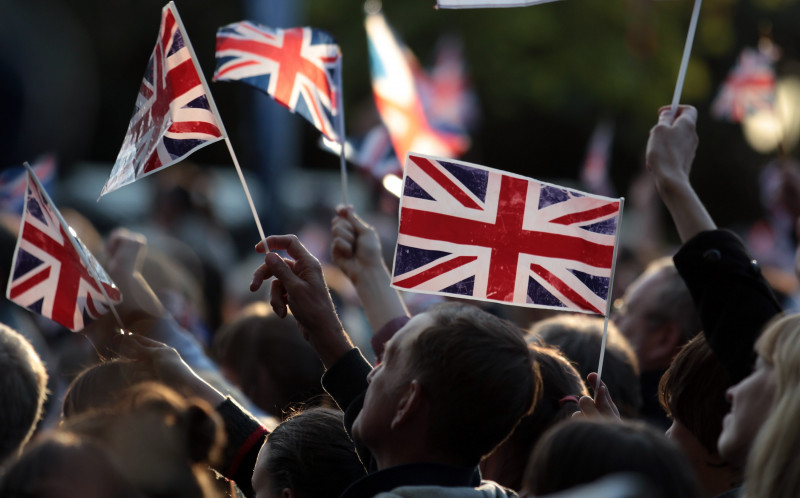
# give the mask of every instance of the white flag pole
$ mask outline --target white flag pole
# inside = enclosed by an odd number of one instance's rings
[[[80,247],[75,239],[78,234],[74,234],[72,229],[66,222],[47,192],[39,181],[28,162],[23,163],[28,172],[35,182],[39,190],[45,198],[58,218],[61,225],[74,249],[78,254],[105,298],[111,312],[121,330],[125,329],[124,325],[113,303],[103,285],[103,282],[98,275],[94,266],[87,258],[82,247]]]
[[[340,142],[340,162],[342,185],[343,204],[348,205],[347,186],[346,151],[345,152],[346,142],[344,113],[343,96],[343,77],[342,56],[340,52],[337,64],[337,99],[338,113],[337,118],[338,126],[338,131]]]
[[[675,116],[680,99],[690,56],[695,35],[698,18],[702,0],[695,0],[694,6],[683,54],[672,102],[671,109],[673,117]]]
[[[612,259],[612,264],[608,290],[606,310],[604,324],[599,361],[599,365],[597,371],[597,379],[595,387],[595,398],[599,389],[604,360],[604,356],[606,347],[609,320],[611,309],[613,303],[612,294],[617,258],[622,221],[623,210],[625,198],[622,196],[619,200],[619,208],[617,228],[615,236],[615,241]]]
[[[237,158],[235,154],[230,140],[204,75],[200,66],[195,52],[187,34],[184,26],[173,1],[170,1],[168,5],[174,16],[183,36],[186,45],[190,53],[191,58],[202,84],[210,105],[210,109],[217,121],[242,185],[262,241],[264,242],[265,250],[268,250],[266,243],[266,237],[261,224],[253,201],[245,179]]]

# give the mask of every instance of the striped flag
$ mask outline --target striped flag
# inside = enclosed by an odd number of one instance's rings
[[[101,196],[159,170],[175,164],[197,150],[223,138],[222,127],[213,109],[214,105],[198,63],[194,58],[190,43],[181,23],[173,2],[163,7],[158,39],[150,59],[136,100],[135,109],[123,142],[110,176],[103,188]]]

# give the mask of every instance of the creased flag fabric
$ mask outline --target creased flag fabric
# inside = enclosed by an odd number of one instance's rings
[[[341,53],[334,39],[324,31],[307,27],[284,29],[271,29],[246,20],[219,28],[217,35],[216,57],[217,65],[213,81],[243,81],[268,94],[279,103],[308,120],[330,140],[337,141],[340,134],[337,130],[335,117],[338,113],[338,75]]]
[[[23,212],[25,197],[27,189],[27,172],[23,164],[6,169],[0,173],[0,212],[4,212],[13,213],[21,215]],[[55,156],[50,153],[36,160],[31,166],[34,173],[45,188],[52,190],[56,174],[57,167]]]
[[[121,302],[121,294],[101,266],[69,227],[63,224],[54,206],[32,175],[28,173],[24,212],[12,265],[12,272],[7,286],[6,297],[17,304],[51,319],[74,331],[79,331],[92,321],[108,311],[108,304],[93,275],[84,262],[92,265],[94,275],[99,278],[107,294],[115,305]]]
[[[766,54],[751,48],[747,48],[742,51],[735,67],[731,70],[712,104],[711,112],[714,117],[734,122],[740,122],[747,116],[760,111],[772,111],[775,101],[776,78],[772,59]]]
[[[415,82],[413,65],[419,65],[408,50],[398,40],[392,32],[381,14],[368,14],[366,20],[366,27],[374,98],[381,118],[390,134],[395,152],[401,165],[404,164],[407,153],[411,151],[440,156],[457,157],[467,149],[469,142],[463,134],[437,130],[432,127],[426,114]]]
[[[619,199],[601,197],[468,163],[410,154],[405,169],[403,194],[400,207],[400,223],[392,279],[392,286],[404,290],[536,307],[604,314],[607,303],[620,206]]]
[[[552,2],[553,0],[437,0],[437,8],[448,8],[452,9],[469,8],[494,8],[521,7]]]
[[[189,40],[180,23],[171,1],[163,9],[158,39],[148,64],[136,101],[134,112],[110,177],[103,188],[101,196],[150,174],[180,161],[197,150],[223,138],[222,127],[212,109],[213,102],[206,91],[207,86],[190,49]]]

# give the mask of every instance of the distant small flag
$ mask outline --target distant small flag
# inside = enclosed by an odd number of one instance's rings
[[[610,158],[615,126],[610,121],[604,120],[597,124],[590,139],[580,176],[581,182],[588,191],[598,195],[613,196],[614,190],[609,177]]]
[[[106,293],[115,305],[121,302],[122,295],[100,265],[70,227],[66,225],[33,174],[26,174],[27,184],[23,218],[12,263],[12,272],[7,286],[6,297],[17,304],[51,319],[74,331],[78,331],[109,310],[109,305],[95,278],[99,279]]]
[[[447,8],[451,9],[470,8],[493,8],[522,7],[551,2],[557,0],[437,0],[437,8]]]
[[[27,187],[27,173],[24,165],[19,165],[7,169],[0,173],[0,212],[5,212],[19,214],[23,213],[25,198]],[[51,154],[47,154],[34,162],[31,167],[36,176],[45,188],[52,191],[55,183],[56,173],[57,168],[55,156]]]
[[[385,126],[381,124],[373,127],[364,136],[357,138],[347,138],[345,148],[346,159],[360,168],[380,183],[387,174],[402,176],[402,170],[394,151],[389,133]],[[327,139],[322,136],[322,147],[334,154],[340,154],[340,147],[338,143]]]
[[[163,8],[158,40],[148,63],[143,81],[140,87],[134,111],[126,135],[110,176],[102,190],[101,196],[159,170],[175,164],[197,150],[223,138],[222,127],[212,109],[213,102],[206,92],[207,85],[197,62],[193,59],[189,40],[180,23],[174,3],[170,3]]]
[[[450,157],[457,157],[466,150],[469,144],[468,137],[460,133],[453,133],[433,128],[425,111],[414,76],[415,72],[413,66],[418,65],[408,49],[403,46],[394,35],[381,14],[367,14],[366,25],[374,97],[381,119],[389,132],[398,160],[402,165],[408,152],[412,151]]]
[[[400,206],[400,223],[391,285],[403,290],[545,308],[602,314],[606,313],[621,200],[592,195],[474,164],[411,154],[405,168],[404,188]]]
[[[775,101],[776,78],[771,57],[755,49],[747,48],[742,51],[735,67],[731,70],[712,104],[711,114],[716,118],[740,123],[745,117],[760,111],[772,111]]]
[[[341,134],[337,130],[335,117],[338,113],[338,72],[340,68],[341,52],[334,39],[323,31],[307,27],[286,29],[273,29],[247,21],[242,21],[218,28],[216,53],[217,65],[213,81],[243,81],[268,94],[291,111],[301,115],[313,124],[330,140],[338,141]]]

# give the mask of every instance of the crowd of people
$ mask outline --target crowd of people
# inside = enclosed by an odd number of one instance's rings
[[[218,310],[200,326],[191,310],[191,263],[169,264],[154,259],[142,234],[122,229],[113,230],[105,244],[104,264],[125,297],[117,309],[124,331],[109,313],[73,338],[92,345],[90,351],[73,345],[79,359],[55,361],[46,346],[54,341],[29,318],[4,308],[0,334],[0,494],[4,497],[345,497],[504,497],[527,496],[592,497],[792,497],[800,495],[800,424],[800,314],[787,313],[738,235],[717,227],[689,181],[697,143],[695,108],[681,105],[675,114],[663,107],[647,143],[646,165],[654,187],[673,220],[682,245],[673,256],[656,259],[626,286],[608,327],[602,381],[595,372],[604,334],[604,318],[554,312],[531,321],[480,303],[451,300],[410,307],[392,286],[379,234],[349,206],[338,207],[331,223],[330,257],[337,271],[328,270],[297,235],[272,235],[255,245],[260,259],[249,287],[257,298],[243,301],[235,312]],[[358,302],[371,334],[367,340],[349,333],[352,317],[344,317],[345,302]],[[84,365],[67,376],[64,365]],[[181,260],[182,249],[173,251],[170,261]]]

